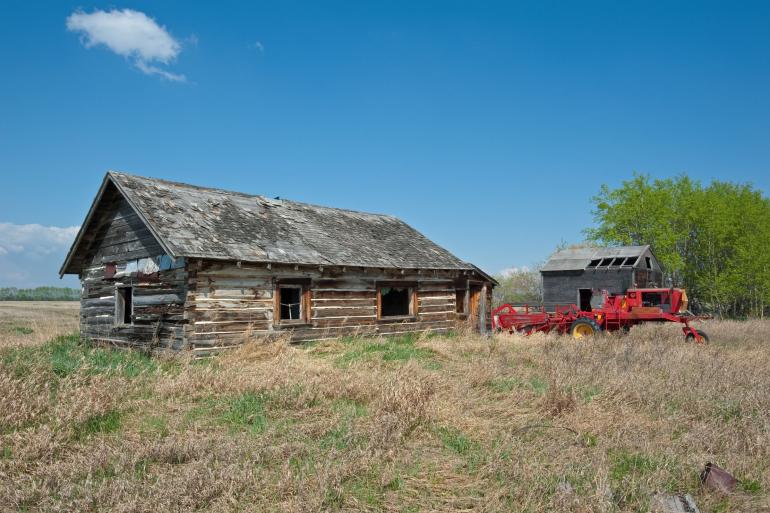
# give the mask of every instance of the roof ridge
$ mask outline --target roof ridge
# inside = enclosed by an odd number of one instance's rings
[[[335,207],[281,198],[277,199],[258,194],[251,194],[238,191],[214,187],[201,186],[187,183],[160,178],[151,177],[115,170],[110,170],[106,173],[111,176],[123,176],[137,179],[153,181],[173,186],[181,186],[196,190],[221,193],[225,194],[236,195],[248,198],[257,198],[267,203],[278,201],[296,205],[359,214],[390,218],[405,224],[404,221],[394,215],[381,213],[369,212],[358,210]]]

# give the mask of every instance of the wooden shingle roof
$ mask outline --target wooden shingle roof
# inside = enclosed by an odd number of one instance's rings
[[[415,269],[456,269],[471,270],[475,267],[459,259],[396,217],[320,206],[174,182],[111,171],[107,173],[100,194],[111,182],[142,218],[165,251],[174,258],[183,257],[238,261]],[[90,212],[62,268],[62,273],[78,273],[70,264],[89,221]],[[92,213],[99,202],[99,195],[92,206]]]
[[[647,245],[641,246],[592,247],[564,249],[554,252],[541,269],[541,272],[565,271],[582,270],[587,268],[593,260],[609,258],[637,258],[649,252],[651,246]]]

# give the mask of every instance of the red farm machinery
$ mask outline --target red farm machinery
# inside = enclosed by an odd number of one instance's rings
[[[680,323],[686,340],[701,344],[709,341],[707,335],[702,331],[691,326],[690,321],[702,319],[689,313],[687,296],[684,289],[672,288],[638,288],[629,290],[623,295],[612,295],[603,290],[603,301],[601,307],[582,312],[577,305],[557,306],[550,312],[546,311],[545,307],[535,308],[505,304],[492,311],[492,325],[497,332],[516,332],[528,335],[538,332],[568,334],[577,339],[593,336],[601,332],[627,331],[634,325],[650,322],[669,322]]]

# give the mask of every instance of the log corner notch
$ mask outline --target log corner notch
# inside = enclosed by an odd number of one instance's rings
[[[459,259],[395,217],[318,206],[189,185],[114,172],[108,172],[63,266],[62,274],[79,274],[82,283],[81,330],[84,337],[122,345],[172,349],[188,348],[200,354],[210,354],[253,337],[287,334],[295,341],[327,339],[350,334],[397,334],[418,331],[445,331],[467,320],[484,332],[495,280],[473,265]]]

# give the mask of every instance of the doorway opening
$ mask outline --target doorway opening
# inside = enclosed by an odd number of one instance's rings
[[[591,300],[593,294],[592,289],[578,289],[578,306],[581,311],[592,311]]]

